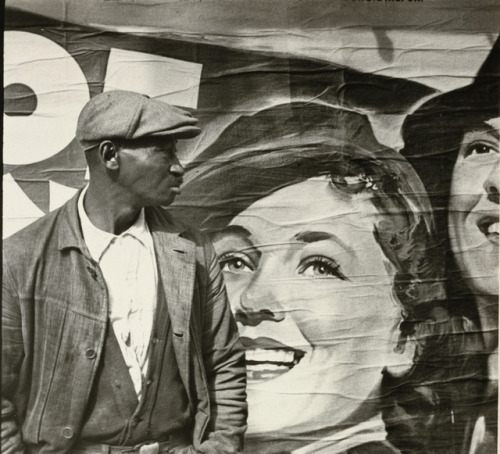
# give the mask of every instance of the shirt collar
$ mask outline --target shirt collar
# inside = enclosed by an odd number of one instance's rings
[[[137,219],[133,225],[119,235],[115,235],[97,228],[89,219],[85,211],[83,203],[88,188],[88,184],[82,191],[78,200],[78,213],[80,220],[83,238],[92,257],[95,261],[99,262],[103,254],[108,247],[110,243],[119,238],[127,235],[132,236],[148,248],[152,247],[152,239],[150,231],[146,222],[144,208],[142,208]]]

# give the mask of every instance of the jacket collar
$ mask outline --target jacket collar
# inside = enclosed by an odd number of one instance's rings
[[[83,239],[78,213],[78,200],[83,189],[80,189],[67,203],[60,208],[59,215],[61,219],[58,235],[58,249],[63,250],[69,248],[76,248],[86,252],[87,250],[85,243]]]

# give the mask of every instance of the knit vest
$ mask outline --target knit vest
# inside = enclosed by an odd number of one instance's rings
[[[189,441],[191,435],[192,421],[188,398],[181,379],[174,351],[171,326],[163,287],[159,281],[158,290],[158,297],[155,320],[149,348],[149,366],[147,376],[142,385],[142,399],[138,400],[130,375],[111,324],[108,322],[107,336],[100,366],[87,407],[86,418],[79,439],[81,441],[123,446],[133,446],[142,442],[167,441],[170,435],[185,432]]]

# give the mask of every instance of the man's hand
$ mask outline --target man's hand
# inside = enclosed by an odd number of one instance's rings
[[[16,423],[12,420],[1,421],[1,454],[18,454],[24,452],[24,446],[22,442],[21,435],[18,428]]]

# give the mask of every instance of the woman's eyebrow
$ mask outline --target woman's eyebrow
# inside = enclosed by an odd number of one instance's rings
[[[207,232],[212,238],[221,235],[225,235],[232,234],[240,236],[248,240],[251,235],[251,233],[245,228],[241,226],[237,225],[231,225],[221,228],[208,230]]]
[[[468,138],[467,142],[471,142],[483,138],[484,134],[488,134],[497,140],[499,139],[499,130],[495,127],[486,122],[483,125],[472,128],[464,133],[464,138]]]
[[[354,250],[344,242],[337,236],[331,233],[322,231],[304,231],[300,232],[293,237],[293,240],[307,243],[311,243],[326,240],[332,240],[339,244],[343,248],[347,251],[354,253]]]
[[[248,230],[241,226],[236,225],[232,226],[227,226],[223,228],[214,230],[208,233],[212,242],[217,242],[229,237],[235,239],[240,242],[243,243],[244,247],[240,247],[237,252],[243,252],[252,251],[256,253],[260,258],[261,253],[256,246],[255,246],[250,238],[251,234]]]

